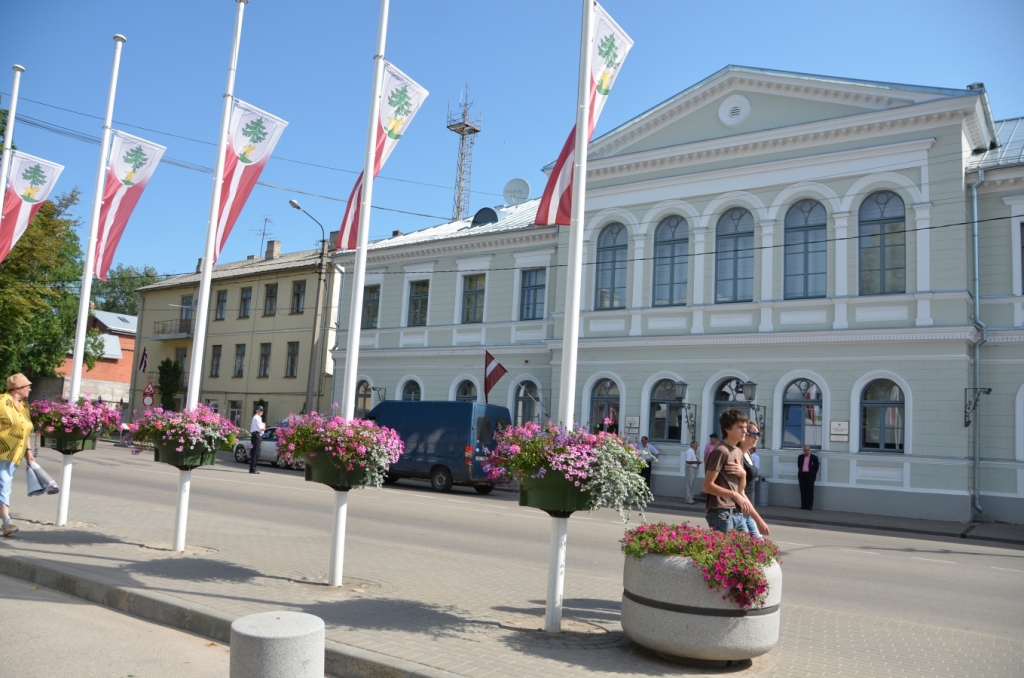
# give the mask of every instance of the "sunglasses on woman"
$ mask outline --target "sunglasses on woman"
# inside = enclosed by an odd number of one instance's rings
[[[759,437],[760,435],[759,431],[747,430],[747,433],[746,431],[747,436],[755,437]]]

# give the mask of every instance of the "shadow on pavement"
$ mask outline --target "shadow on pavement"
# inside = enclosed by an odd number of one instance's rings
[[[254,569],[208,558],[186,557],[171,557],[130,563],[122,568],[123,572],[140,575],[188,581],[228,581],[239,582],[268,576]]]
[[[78,530],[70,530],[61,528],[56,530],[33,530],[25,529],[18,533],[18,539],[26,544],[46,545],[79,546],[111,544],[117,544],[138,545],[133,542],[126,541],[97,532]]]
[[[563,612],[564,616],[579,620],[597,623],[601,625],[607,625],[607,622],[618,623],[620,618],[621,601],[617,600],[608,600],[584,598],[570,599],[563,599]],[[495,606],[490,609],[519,616],[544,616],[546,601],[540,600],[532,600],[528,602],[538,607],[525,607]]]
[[[325,601],[302,606],[301,611],[323,618],[329,624],[336,624],[355,628],[421,634],[437,638],[459,636],[463,634],[498,629],[495,622],[470,619],[453,606],[441,606],[406,600],[371,598],[355,598],[338,601]]]

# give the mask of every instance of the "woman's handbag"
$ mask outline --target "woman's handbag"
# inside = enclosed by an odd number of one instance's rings
[[[37,462],[33,461],[28,463],[26,474],[28,490],[28,496],[38,496],[44,494],[55,494],[59,492],[59,488],[57,484]]]

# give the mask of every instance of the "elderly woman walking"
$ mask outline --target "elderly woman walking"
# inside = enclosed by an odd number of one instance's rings
[[[29,447],[29,439],[33,429],[27,398],[31,390],[31,382],[22,374],[18,373],[7,378],[7,393],[0,397],[0,517],[2,517],[2,533],[5,538],[18,531],[18,527],[11,523],[9,508],[14,474],[23,457],[27,458],[29,462],[34,461],[34,456]]]

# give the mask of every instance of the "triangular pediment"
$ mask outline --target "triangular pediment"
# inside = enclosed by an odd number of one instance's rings
[[[933,100],[969,95],[972,91],[844,79],[734,66],[730,66],[591,142],[589,158],[598,159],[783,128],[902,107]]]

